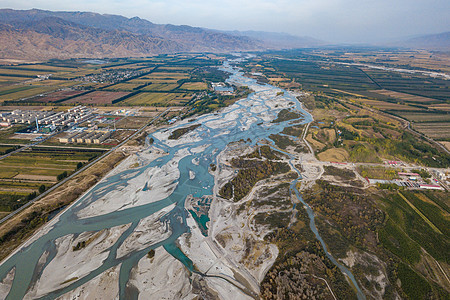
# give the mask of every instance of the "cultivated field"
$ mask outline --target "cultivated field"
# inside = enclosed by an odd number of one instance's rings
[[[180,85],[176,83],[153,83],[139,90],[144,91],[170,91],[175,89]]]
[[[387,96],[393,98],[402,100],[406,102],[416,102],[423,103],[432,102],[436,102],[436,100],[430,98],[402,93],[394,91],[386,90],[372,90],[371,92]]]
[[[86,163],[100,155],[104,151],[94,150],[79,150],[55,148],[38,148],[34,148],[25,150],[0,160],[0,211],[7,212],[16,209],[47,189],[58,181],[69,175]]]
[[[33,100],[46,103],[58,101],[66,98],[69,97],[81,94],[84,91],[72,90],[64,90],[55,92],[42,96],[37,96],[35,100],[34,98]]]
[[[136,95],[126,99],[120,102],[120,105],[139,106],[163,106],[180,105],[184,101],[186,101],[191,98],[185,96],[185,94],[179,93],[147,93],[143,92]]]
[[[121,91],[132,91],[136,89],[142,85],[143,84],[135,83],[130,83],[126,82],[128,83],[122,83],[116,84],[107,88],[108,90]]]
[[[420,132],[421,132],[429,137],[430,137],[437,140],[446,139],[450,139],[450,122],[438,122],[434,123],[415,123],[413,127],[415,129]]]
[[[202,82],[190,82],[188,83],[184,83],[180,88],[180,89],[189,90],[206,90],[208,87],[206,83]]]
[[[83,95],[63,102],[65,103],[69,103],[92,104],[103,105],[106,104],[112,104],[113,101],[129,94],[128,92],[119,92],[99,91],[94,91],[94,92]]]
[[[29,85],[31,86],[25,86],[14,88],[10,90],[4,91],[0,96],[0,102],[7,101],[18,100],[36,95],[43,94],[48,92],[53,91],[57,88],[56,87],[48,86],[33,86]]]
[[[427,113],[417,112],[408,112],[404,113],[402,112],[398,112],[398,114],[402,117],[414,122],[450,122],[450,114]]]

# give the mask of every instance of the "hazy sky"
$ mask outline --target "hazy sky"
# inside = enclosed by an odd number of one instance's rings
[[[130,17],[137,16],[156,23],[184,24],[188,25],[227,30],[257,30],[285,32],[301,36],[306,35],[332,42],[374,42],[394,39],[401,37],[422,34],[450,31],[450,0],[130,0],[79,0],[75,1],[47,0],[0,0],[0,7],[5,8],[24,9],[37,8],[51,10],[64,10],[91,11],[101,13],[118,14]]]

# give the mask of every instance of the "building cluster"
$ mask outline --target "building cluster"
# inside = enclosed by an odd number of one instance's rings
[[[92,116],[92,111],[88,108],[84,106],[77,106],[66,111],[57,113],[51,111],[17,110],[10,112],[1,113],[0,115],[2,122],[9,125],[14,124],[27,124],[39,126],[51,125],[58,126],[69,126],[81,123],[91,118]]]
[[[10,112],[1,113],[0,116],[1,119],[0,126],[9,126],[12,124],[28,124],[36,127],[35,134],[36,132],[45,133],[49,133],[65,127],[71,127],[75,125],[80,124],[94,117],[92,110],[84,106],[78,106],[65,111],[56,113],[51,111],[17,110]]]
[[[110,130],[84,130],[86,131],[79,132],[75,132],[68,135],[69,136],[59,138],[59,142],[62,143],[75,143],[96,144],[100,144],[110,137],[111,133]]]
[[[401,187],[415,189],[441,190],[445,190],[437,181],[429,183],[425,182],[421,176],[417,173],[402,172],[398,172],[399,179],[390,180],[378,179],[366,179],[371,184],[378,184],[376,183],[385,184],[395,184]]]
[[[11,112],[5,112],[0,114],[1,120],[1,126],[8,126],[12,124],[35,124],[37,120],[43,119],[49,117],[54,114],[54,112],[46,111],[34,111],[22,110],[18,109]]]
[[[98,82],[102,83],[106,82],[115,83],[131,77],[138,76],[140,75],[144,72],[140,70],[128,69],[130,70],[110,70],[97,74],[92,74],[82,77],[81,80],[84,81],[98,83]]]
[[[84,106],[77,106],[66,111],[57,113],[41,119],[38,119],[37,124],[38,122],[39,126],[43,125],[66,126],[72,126],[84,122],[93,117],[92,111],[88,108]]]

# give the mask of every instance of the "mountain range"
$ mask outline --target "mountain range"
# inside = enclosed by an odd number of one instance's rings
[[[443,51],[450,52],[450,31],[447,32],[436,34],[423,35],[410,38],[398,43],[399,46],[410,48]]]
[[[302,38],[285,34],[256,32],[226,32],[182,25],[156,24],[138,17],[128,18],[117,15],[100,14],[89,12],[57,12],[34,9],[25,10],[0,9],[0,58],[25,58],[40,59],[81,57],[86,58],[117,57],[136,57],[167,53],[192,52],[220,52],[245,51],[313,46],[317,46],[321,42],[310,38]]]
[[[160,54],[165,54],[185,52],[212,52],[257,51],[271,49],[286,49],[325,46],[325,42],[309,37],[302,37],[281,33],[257,31],[221,31],[184,25],[156,24],[138,17],[128,18],[117,15],[101,14],[89,12],[56,12],[36,9],[24,10],[0,9],[0,58],[43,60],[54,58],[93,58],[116,57],[139,57]],[[389,46],[445,51],[450,51],[450,31],[446,33],[420,36],[384,45]]]

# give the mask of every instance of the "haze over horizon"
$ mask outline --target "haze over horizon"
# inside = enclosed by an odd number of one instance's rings
[[[387,0],[374,1],[340,0],[231,0],[223,1],[213,0],[209,1],[199,0],[190,1],[170,0],[163,1],[139,0],[131,2],[120,0],[109,1],[103,0],[80,0],[76,2],[62,2],[54,0],[40,0],[36,1],[24,0],[0,0],[0,8],[23,9],[38,9],[58,11],[88,11],[97,13],[122,15],[130,18],[137,16],[155,23],[163,24],[188,25],[223,30],[247,30],[281,32],[302,36],[309,36],[332,43],[371,43],[384,42],[417,35],[439,33],[450,30],[450,2],[443,0],[400,0],[393,3]]]

